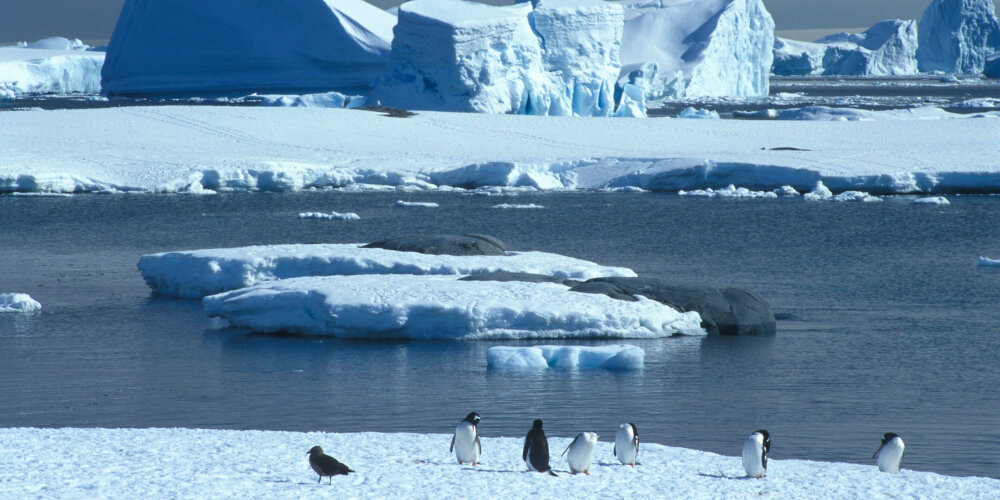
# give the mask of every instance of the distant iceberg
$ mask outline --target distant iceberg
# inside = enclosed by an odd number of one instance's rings
[[[641,88],[648,99],[711,96],[764,96],[768,94],[770,72],[773,58],[774,22],[761,0],[709,0],[695,1],[648,0],[635,2],[625,2],[625,23],[621,52],[622,70],[618,85],[631,84]]]
[[[21,293],[0,293],[0,313],[26,313],[41,311],[41,304],[34,300],[30,295]]]
[[[1000,23],[995,12],[995,7],[992,0],[933,0],[924,12],[919,24],[918,36],[919,44],[916,54],[920,71],[925,72],[939,71],[947,73],[968,74],[977,74],[983,71],[987,56],[1000,51]]]
[[[487,351],[487,366],[494,369],[513,370],[558,368],[569,370],[592,369],[627,370],[642,369],[644,362],[644,350],[636,346],[627,344],[617,345],[585,346],[547,345],[521,347],[517,346],[502,346],[490,347]]]
[[[235,3],[223,0],[126,0],[107,49],[107,57],[102,73],[102,93],[108,95],[192,94],[197,95],[218,93],[231,94],[258,92],[320,92],[334,90],[347,93],[367,92],[375,78],[385,69],[395,17],[361,0],[278,0],[266,2]]]
[[[97,94],[100,90],[100,72],[105,59],[105,52],[84,50],[85,44],[76,45],[74,41],[59,37],[54,37],[23,45],[7,47],[0,47],[0,99],[11,99],[22,94],[70,94],[74,93]]]
[[[887,20],[877,23],[862,33],[836,33],[822,38],[813,43],[795,41],[775,38],[772,72],[777,75],[847,75],[870,76],[909,75],[918,73],[916,57],[917,45],[917,26],[914,20]]]
[[[369,339],[454,339],[609,338],[661,338],[678,334],[705,335],[698,312],[681,313],[672,307],[644,298],[634,302],[613,299],[604,295],[574,293],[562,284],[512,281],[463,281],[454,276],[362,275],[297,278],[275,281],[203,298],[205,314],[227,318],[232,325],[261,333],[285,333]]]

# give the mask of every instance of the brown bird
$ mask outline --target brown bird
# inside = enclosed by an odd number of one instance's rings
[[[332,484],[332,477],[336,475],[347,475],[350,473],[355,472],[347,466],[329,455],[324,454],[323,449],[319,446],[315,446],[307,452],[309,455],[309,462],[312,468],[319,476],[318,483],[321,482],[322,477],[326,476],[330,477],[330,484]]]

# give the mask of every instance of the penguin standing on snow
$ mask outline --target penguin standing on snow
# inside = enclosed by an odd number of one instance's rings
[[[614,454],[622,464],[629,465],[634,467],[636,463],[639,443],[638,433],[635,424],[631,423],[621,424],[616,433],[615,442],[613,449]]]
[[[575,474],[582,472],[586,475],[589,475],[589,469],[592,462],[593,452],[596,446],[599,436],[595,431],[579,433],[576,437],[564,451],[563,456],[568,454],[567,459],[571,472]]]
[[[529,470],[540,472],[548,472],[551,476],[556,476],[549,465],[549,450],[546,437],[542,428],[543,422],[539,419],[535,419],[531,429],[527,434],[525,438],[522,456]]]
[[[330,484],[332,484],[332,477],[336,475],[347,475],[350,473],[355,472],[347,466],[329,455],[324,454],[323,449],[319,446],[315,446],[308,451],[310,467],[319,475],[318,483],[321,482],[322,477],[327,476],[330,478]]]
[[[459,464],[470,463],[475,467],[478,463],[478,459],[481,454],[481,444],[477,430],[477,426],[481,419],[479,414],[475,412],[470,412],[457,426],[451,442],[450,451],[454,452]]]
[[[767,466],[767,454],[770,448],[770,439],[769,434],[766,430],[760,429],[748,436],[745,440],[742,452],[742,461],[746,472],[749,477],[760,478],[765,475]]]
[[[877,464],[880,471],[890,473],[898,473],[900,469],[905,447],[903,440],[897,434],[889,432],[883,435],[882,441],[880,446],[872,457],[877,459]]]

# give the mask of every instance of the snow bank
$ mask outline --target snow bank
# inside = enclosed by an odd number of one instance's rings
[[[588,346],[569,346],[549,345],[522,347],[501,346],[491,347],[487,350],[487,366],[491,368],[512,370],[557,368],[573,370],[582,369],[596,369],[627,370],[642,369],[645,351],[634,345],[622,345]]]
[[[500,7],[455,0],[416,0],[400,6],[387,73],[381,79],[374,93],[381,102],[400,108],[567,116],[609,116],[614,108],[613,85],[620,67],[619,54],[622,32],[622,11],[620,6],[597,0],[545,0],[534,9],[527,3]]]
[[[774,23],[761,0],[709,0],[697,1],[647,0],[625,4],[625,26],[622,40],[621,57],[622,68],[619,85],[630,84],[640,87],[648,99],[708,96],[767,96],[773,56],[772,52]]]
[[[939,71],[950,73],[979,73],[983,71],[986,57],[1000,50],[1000,23],[995,13],[995,8],[992,0],[933,0],[924,12],[919,24],[917,58],[920,71],[926,72]]]
[[[603,266],[587,261],[545,252],[510,252],[504,256],[464,256],[430,255],[373,248],[360,248],[360,244],[294,244],[183,251],[143,255],[137,265],[143,278],[155,293],[185,298],[196,298],[272,280],[307,276],[377,274],[412,274],[465,275],[503,271],[542,274],[582,280],[604,276],[636,276],[627,268]]]
[[[283,0],[235,4],[225,0],[126,0],[107,49],[107,58],[102,73],[102,93],[109,95],[204,94],[244,94],[253,92],[318,91],[364,92],[370,89],[372,82],[385,68],[395,17],[361,0]]]
[[[0,313],[26,313],[41,311],[41,304],[36,301],[27,294],[19,293],[0,293]]]
[[[64,429],[0,428],[0,448],[15,451],[0,454],[0,469],[6,472],[0,488],[1,497],[124,498],[249,498],[298,499],[320,496],[344,496],[364,498],[505,498],[513,496],[542,499],[565,498],[567,490],[580,499],[635,498],[757,498],[761,496],[785,499],[824,500],[851,498],[991,498],[1000,486],[1000,480],[977,477],[955,477],[904,469],[898,474],[880,473],[874,465],[769,459],[768,476],[762,480],[745,480],[736,442],[730,456],[642,442],[640,456],[640,467],[621,466],[612,453],[614,429],[595,429],[606,437],[596,448],[590,476],[570,475],[564,458],[556,456],[567,446],[573,436],[548,435],[553,467],[560,477],[526,473],[521,456],[523,437],[481,437],[483,454],[481,467],[458,466],[449,450],[450,434],[404,434],[210,430],[177,428],[127,429]],[[308,465],[306,451],[317,445],[358,472],[333,478],[334,485],[317,484],[317,477]],[[479,430],[489,436],[489,415],[485,415]],[[525,416],[525,432],[532,417]]]
[[[327,213],[321,212],[306,212],[297,214],[299,219],[318,219],[341,220],[359,220],[360,216],[355,213],[347,213],[331,212]]]
[[[80,93],[97,94],[100,90],[100,73],[105,57],[104,52],[90,51],[70,48],[62,49],[48,49],[42,47],[74,47],[68,40],[63,44],[60,39],[49,43],[44,40],[35,43],[42,44],[35,48],[29,48],[32,44],[21,47],[0,47],[0,99],[11,98],[23,94],[43,94],[54,93],[61,94]]]
[[[562,284],[488,281],[463,281],[454,276],[394,275],[323,276],[277,280],[205,297],[203,303],[206,314],[226,318],[233,325],[261,333],[286,333],[368,339],[521,339],[544,338],[658,338],[678,334],[705,335],[696,312],[683,313],[653,300],[642,298],[636,302],[621,301],[602,295],[571,292]]]

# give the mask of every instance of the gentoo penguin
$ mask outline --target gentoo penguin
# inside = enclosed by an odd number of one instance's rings
[[[760,429],[748,436],[745,440],[742,452],[742,461],[746,472],[749,477],[761,478],[765,475],[767,466],[767,454],[770,448],[770,439],[769,434],[766,430]]]
[[[638,452],[639,440],[637,429],[634,423],[621,424],[616,433],[615,442],[613,449],[615,455],[621,463],[626,465],[635,466]]]
[[[567,459],[571,472],[574,474],[581,472],[589,476],[589,469],[592,462],[593,452],[596,446],[599,436],[595,431],[579,433],[576,437],[564,451],[563,455],[567,455]]]
[[[546,437],[542,428],[543,422],[539,419],[535,419],[531,429],[526,436],[522,456],[529,470],[540,472],[548,472],[551,476],[556,476],[549,466],[549,451]]]
[[[898,473],[899,471],[904,452],[905,446],[903,441],[897,434],[889,432],[883,435],[882,441],[880,446],[872,457],[877,459],[877,464],[880,471],[890,473]]]
[[[481,419],[479,414],[475,412],[470,412],[457,426],[451,442],[450,451],[454,452],[459,464],[470,463],[474,466],[478,464],[478,459],[481,453],[481,445],[477,430],[477,426]]]
[[[312,468],[319,476],[318,484],[323,476],[330,476],[330,484],[332,484],[332,477],[336,475],[347,475],[354,471],[331,456],[324,454],[323,449],[319,446],[315,446],[307,452],[309,455],[309,462]]]

